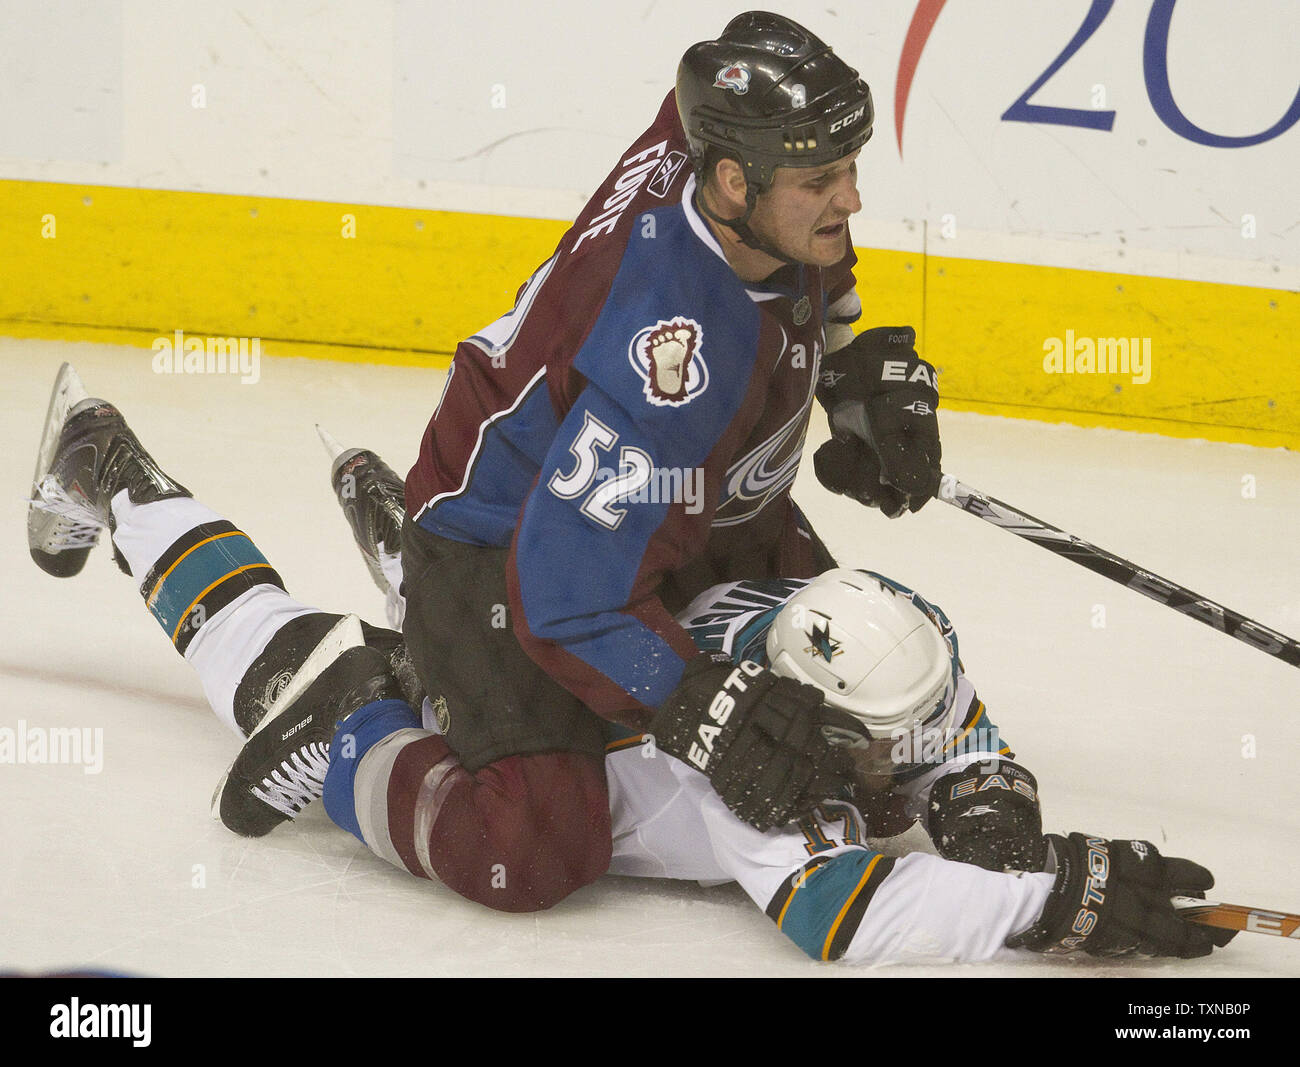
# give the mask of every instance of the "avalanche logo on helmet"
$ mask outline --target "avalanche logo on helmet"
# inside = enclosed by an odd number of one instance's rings
[[[708,369],[702,357],[702,326],[693,319],[676,316],[669,321],[661,320],[639,331],[630,342],[628,353],[630,363],[643,382],[643,391],[647,400],[654,406],[682,406],[705,390],[708,384]]]
[[[748,90],[748,85],[750,78],[750,71],[738,64],[732,64],[719,70],[715,78],[714,88],[730,89],[738,95],[744,95]]]

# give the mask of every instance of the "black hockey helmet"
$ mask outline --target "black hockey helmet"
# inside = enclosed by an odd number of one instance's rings
[[[742,162],[752,195],[769,189],[776,166],[812,167],[834,162],[861,147],[870,138],[875,114],[869,86],[820,39],[787,17],[754,10],[733,18],[717,40],[696,43],[683,55],[676,78],[676,102],[698,174],[710,145]]]

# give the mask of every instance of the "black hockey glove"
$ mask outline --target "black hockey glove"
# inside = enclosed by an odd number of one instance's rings
[[[937,851],[945,858],[1000,872],[1006,870],[1037,872],[1044,870],[1046,847],[1042,829],[1036,779],[1029,771],[1008,759],[989,758],[941,776],[931,788],[927,827]]]
[[[855,718],[825,705],[819,689],[780,677],[753,662],[736,663],[720,652],[699,656],[688,663],[681,683],[656,714],[650,726],[657,747],[703,772],[728,807],[742,820],[763,831],[806,815],[822,800],[851,796],[853,770],[848,751],[826,739],[842,729],[860,737],[865,732]]]
[[[1049,860],[1055,859],[1056,883],[1037,923],[1025,932],[1008,938],[1006,946],[1050,953],[1082,951],[1094,956],[1119,956],[1199,958],[1228,943],[1237,932],[1196,925],[1179,918],[1169,899],[1174,895],[1202,897],[1215,883],[1210,871],[1186,859],[1163,857],[1151,842],[1105,839],[1075,832],[1067,838],[1048,834]]]
[[[938,395],[934,368],[915,353],[915,331],[910,327],[880,327],[858,334],[850,344],[826,356],[822,361],[817,396],[829,414],[833,435],[838,438],[854,438],[868,445],[878,464],[878,471],[864,470],[857,484],[873,476],[902,495],[907,510],[918,511],[938,490],[941,475],[941,451],[937,419]],[[874,500],[871,493],[848,492],[865,503],[883,507],[890,502],[888,497]],[[847,492],[843,488],[827,485],[834,492]]]
[[[880,461],[869,445],[860,439],[847,434],[833,436],[814,453],[814,469],[819,482],[831,492],[848,496],[869,507],[878,507],[887,517],[894,518],[908,509],[908,497],[882,481]]]

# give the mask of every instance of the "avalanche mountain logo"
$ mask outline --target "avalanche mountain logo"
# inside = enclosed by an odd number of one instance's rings
[[[744,95],[748,90],[748,85],[750,78],[750,72],[738,64],[732,64],[720,69],[715,76],[714,88],[730,89],[738,95]]]
[[[667,321],[661,320],[640,330],[629,344],[628,354],[631,365],[643,382],[643,392],[648,402],[656,406],[682,406],[705,390],[708,384],[708,369],[702,357],[702,326],[693,319],[677,316]]]

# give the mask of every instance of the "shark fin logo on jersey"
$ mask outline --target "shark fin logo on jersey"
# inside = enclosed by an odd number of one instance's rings
[[[713,88],[730,89],[738,95],[744,95],[748,90],[748,85],[750,78],[750,71],[738,64],[732,64],[720,69],[717,73]]]
[[[646,190],[652,195],[661,199],[666,197],[674,181],[687,159],[686,153],[674,150],[668,153],[658,165],[646,186]]]
[[[708,384],[708,370],[702,356],[702,326],[695,320],[677,316],[668,321],[662,320],[639,331],[629,344],[629,360],[643,383],[643,391],[647,400],[654,406],[681,406],[703,392]]]

